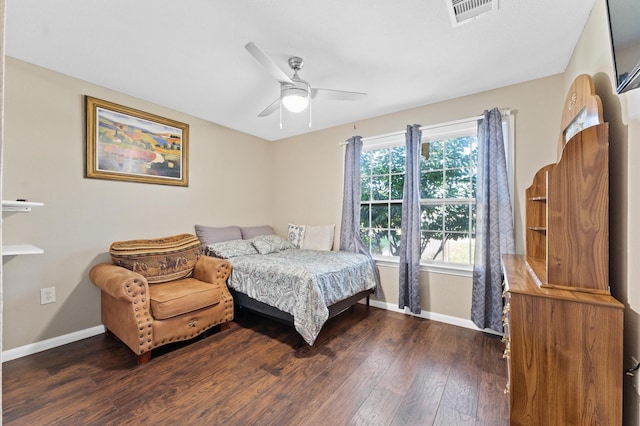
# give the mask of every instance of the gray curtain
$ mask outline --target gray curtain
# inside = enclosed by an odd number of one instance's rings
[[[406,133],[406,144],[405,177],[403,195],[401,233],[401,239],[399,251],[399,309],[408,307],[413,314],[421,314],[420,295],[420,284],[419,280],[420,268],[420,190],[419,186],[420,176],[421,131],[419,125],[408,125]]]
[[[339,250],[364,254],[369,257],[371,263],[373,268],[376,281],[375,296],[379,298],[381,291],[379,273],[376,264],[369,251],[361,239],[359,230],[360,220],[361,187],[360,178],[360,160],[363,143],[360,136],[354,136],[348,140],[345,153],[345,168],[344,175],[342,215],[340,237],[340,243]]]
[[[503,309],[501,255],[514,252],[514,238],[513,221],[502,129],[502,118],[499,110],[495,108],[490,111],[485,111],[483,119],[478,121],[478,155],[476,201],[476,226],[475,259],[473,271],[473,282],[471,320],[481,329],[489,328],[498,332],[503,332],[502,317]]]

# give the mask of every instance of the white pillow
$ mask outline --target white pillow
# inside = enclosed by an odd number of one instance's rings
[[[304,238],[301,247],[303,249],[312,250],[329,251],[332,249],[334,241],[334,235],[335,225],[322,225],[318,226],[306,225],[305,227]]]

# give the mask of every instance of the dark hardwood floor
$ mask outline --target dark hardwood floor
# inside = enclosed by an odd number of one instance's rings
[[[100,335],[3,364],[3,424],[45,425],[168,424],[246,425],[508,425],[507,397],[503,393],[506,381],[506,366],[502,356],[504,346],[498,337],[467,329],[378,309],[357,305],[353,313],[346,312],[328,321],[313,347],[303,344],[292,328],[254,315],[242,316],[228,331],[214,332],[190,342],[156,350],[149,363],[138,367],[130,350],[111,335]]]

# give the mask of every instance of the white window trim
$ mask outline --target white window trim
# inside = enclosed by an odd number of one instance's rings
[[[514,161],[515,123],[514,116],[508,108],[500,110],[502,117],[502,124],[508,175],[508,180],[511,202],[512,216],[515,221],[514,176]],[[469,125],[477,126],[477,121],[485,117],[481,115],[479,116],[421,127],[422,139],[429,139],[429,135],[454,135],[469,129]],[[459,264],[439,262],[420,261],[420,271],[468,277],[473,277],[473,264]],[[363,138],[363,151],[394,147],[404,144],[406,131],[401,131],[381,135]],[[377,265],[397,268],[399,264],[399,259],[391,256],[374,256]],[[452,127],[446,132],[441,131],[442,127]]]
[[[473,265],[458,264],[452,263],[422,261],[420,264],[420,272],[432,272],[442,274],[468,277],[472,277],[473,273]],[[387,257],[372,255],[377,265],[385,267],[392,267],[399,268],[399,259],[395,257]]]
[[[405,140],[406,130],[391,133],[362,138],[363,150],[368,150],[388,147],[397,146],[398,142],[402,144]],[[434,130],[444,127],[460,125],[463,126],[470,123],[477,125],[477,121],[484,118],[483,114],[478,116],[420,127],[423,137],[430,132],[435,134]],[[509,142],[511,148],[513,146],[514,136],[514,116],[509,108],[500,110],[503,120],[503,132],[509,134]],[[505,122],[509,123],[509,131],[505,132]],[[509,152],[512,154],[514,150],[510,149]],[[346,144],[341,141],[340,145]]]
[[[502,124],[504,142],[505,156],[507,165],[508,181],[509,190],[511,203],[512,215],[513,220],[515,220],[515,194],[514,190],[515,174],[514,170],[515,158],[515,125],[514,114],[511,114],[510,110],[506,110],[505,112],[501,111],[503,117]]]

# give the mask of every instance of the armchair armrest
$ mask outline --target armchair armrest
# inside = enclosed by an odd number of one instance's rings
[[[224,285],[226,288],[226,281],[231,272],[231,265],[227,260],[206,256],[201,256],[197,262],[193,273],[193,277],[198,280],[213,284]]]
[[[104,263],[106,264],[99,264],[93,267],[90,272],[90,278],[92,282],[104,292],[117,299],[129,302],[133,302],[137,294],[136,290],[144,287],[143,294],[149,294],[149,290],[148,283],[145,277],[140,274],[119,266]]]

